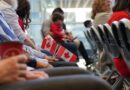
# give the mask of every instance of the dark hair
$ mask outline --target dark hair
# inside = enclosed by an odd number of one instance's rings
[[[30,21],[31,23],[30,14],[30,4],[28,0],[18,0],[18,7],[16,11],[16,12],[21,19],[23,20],[25,27],[26,28],[30,27],[29,26]]]
[[[87,20],[83,23],[86,28],[89,27],[90,27],[91,23],[92,24],[91,20]]]
[[[52,14],[57,13],[64,14],[64,11],[59,7],[55,8],[52,13]]]
[[[126,1],[122,0],[115,0],[115,6],[113,8],[114,13],[116,11],[128,10],[130,13],[130,0],[124,0]]]
[[[64,18],[61,14],[57,13],[54,13],[53,16],[52,21],[55,22],[59,20],[62,20],[62,22]]]

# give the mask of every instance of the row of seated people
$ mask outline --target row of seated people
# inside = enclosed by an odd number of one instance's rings
[[[43,22],[41,32],[42,30],[42,36],[44,37],[49,34],[50,35],[54,38],[55,41],[63,46],[69,50],[73,53],[78,56],[77,50],[78,51],[79,51],[81,56],[83,57],[86,63],[86,66],[92,63],[92,61],[90,57],[89,59],[88,53],[87,53],[82,41],[80,41],[77,37],[73,37],[72,33],[67,31],[66,26],[64,22],[64,11],[59,7],[58,7],[54,9],[52,13],[51,18],[46,20]]]
[[[0,65],[0,73],[1,71],[0,80],[0,89],[3,90],[44,90],[42,89],[49,90],[55,89],[66,90],[74,90],[72,89],[78,90],[82,88],[82,90],[87,90],[85,89],[92,90],[98,89],[101,90],[111,90],[111,88],[109,84],[99,78],[94,76],[83,70],[77,67],[62,67],[56,68],[51,67],[51,69],[46,69],[46,67],[50,66],[52,64],[49,64],[47,60],[42,60],[44,59],[53,60],[57,60],[55,59],[50,57],[41,52],[41,51],[34,46],[32,44],[32,49],[26,42],[26,41],[30,42],[29,41],[25,35],[26,34],[23,34],[21,29],[18,23],[18,17],[15,12],[13,6],[11,0],[1,0],[0,3],[0,11],[1,9],[0,16],[0,42],[1,48],[3,44],[3,43],[10,42],[18,41],[23,43],[23,50],[28,54],[26,55],[22,55],[14,56],[6,58],[1,58]],[[42,63],[40,62],[40,68],[43,67],[45,68],[45,69],[38,70],[34,69],[33,71],[27,70],[27,68],[26,63],[32,61],[32,59],[35,59],[37,64],[39,63],[37,60],[38,59],[42,61]],[[0,47],[0,52],[3,53],[2,48],[1,49]],[[47,63],[48,64],[47,66],[43,65]],[[22,35],[21,37],[20,33],[21,31]]]
[[[112,23],[111,27],[109,24],[100,25],[99,24],[97,28],[96,28],[92,26],[91,29],[86,32],[91,40],[95,42],[94,43],[97,47],[97,48],[100,53],[103,49],[108,54],[111,59],[114,63],[114,65],[116,69],[120,76],[119,79],[120,79],[120,83],[119,80],[117,85],[117,82],[116,81],[114,85],[113,83],[113,87],[115,90],[119,90],[119,86],[118,84],[119,84],[124,80],[121,78],[126,78],[130,76],[130,68],[129,70],[130,66],[129,60],[130,54],[129,56],[130,50],[129,44],[130,46],[129,39],[129,35],[130,31],[129,33],[130,27],[129,29],[130,21],[130,20],[126,19],[121,19],[123,20],[118,21],[120,22],[116,21],[112,22]],[[116,87],[115,85],[116,83]]]
[[[70,51],[78,56],[77,50],[78,51],[79,49],[79,51],[85,60],[86,62],[86,66],[92,63],[91,59],[89,58],[87,53],[83,44],[80,40],[76,39],[77,40],[72,40],[72,35],[70,35],[70,36],[62,33],[62,34],[59,32],[64,32],[61,29],[62,27],[63,29],[62,24],[64,25],[64,28],[65,29],[65,28],[65,24],[63,22],[64,16],[64,11],[60,8],[55,8],[52,13],[50,20],[45,21],[45,23],[43,23],[42,32],[43,32],[43,36],[47,35],[48,34],[49,34],[54,37],[55,41],[56,41],[60,44],[66,48]],[[16,12],[19,17],[19,24],[21,29],[20,29],[18,30],[18,27],[16,32],[16,25],[12,25],[11,23],[11,25],[15,30],[13,31],[17,34],[15,35],[19,35],[18,38],[20,37],[25,38],[24,32],[23,34],[22,31],[25,31],[23,32],[27,31],[24,29],[29,26],[30,19],[29,15],[31,6],[30,5],[29,1],[25,0],[26,1],[18,0],[18,6],[16,10]],[[24,44],[25,43],[26,43],[32,47],[32,48],[37,49],[37,48],[31,41],[29,37],[30,36],[26,37]],[[42,49],[42,53],[43,52],[49,55],[53,55],[51,53],[44,50],[44,52]],[[63,39],[61,38],[68,39],[69,42],[63,42],[64,41],[60,39]],[[73,63],[69,64],[66,63],[66,65],[77,65]],[[54,65],[59,66],[59,62],[58,64],[54,63],[53,63]],[[22,3],[26,4],[26,7],[23,6]],[[53,59],[51,58],[45,57],[45,58],[49,59]],[[64,30],[65,34],[66,33],[67,33],[66,30],[65,30]],[[64,65],[62,64],[61,63],[60,61],[60,64],[61,65]],[[11,21],[6,20],[9,22]],[[6,13],[5,13],[6,15],[8,14]],[[24,11],[27,10],[26,12]],[[20,30],[21,30],[20,32],[19,30]],[[61,42],[59,41],[63,41]],[[21,38],[20,39],[21,41]]]

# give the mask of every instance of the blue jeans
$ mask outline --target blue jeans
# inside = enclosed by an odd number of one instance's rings
[[[78,50],[76,45],[74,44],[76,43],[70,42],[64,42],[60,43],[59,41],[60,44],[66,48],[73,53],[78,56],[78,51],[77,53]]]

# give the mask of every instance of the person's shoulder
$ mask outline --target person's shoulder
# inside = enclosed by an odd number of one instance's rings
[[[111,15],[111,12],[107,13],[109,12],[101,12],[103,13],[98,13],[95,17],[94,22],[93,22],[95,27],[96,27],[100,24],[105,24],[107,22]]]
[[[116,15],[114,16],[119,15],[117,16],[127,15],[128,13],[124,11],[117,11],[112,13],[114,14],[112,15]]]
[[[113,13],[109,20],[108,21],[109,25],[110,23],[110,26],[113,21],[118,21],[124,18],[129,19],[130,21],[130,16],[128,12],[124,11],[116,11],[118,12],[113,12]]]
[[[100,12],[102,13],[97,13],[96,17],[98,18],[101,17],[105,17],[106,15],[106,17],[111,15],[113,13],[109,12]]]
[[[52,19],[47,19],[43,21],[43,25],[50,25],[52,21],[50,20]]]
[[[123,18],[127,18],[130,19],[130,16],[128,12],[124,11],[117,11],[119,12],[114,12],[113,15],[113,17],[121,19]]]
[[[42,22],[44,23],[51,23],[52,22],[51,19],[47,19]]]
[[[47,19],[45,20],[43,21],[45,22],[51,22],[51,19]]]
[[[5,1],[1,0],[0,3],[0,10],[7,9],[11,9],[11,5],[7,4]]]

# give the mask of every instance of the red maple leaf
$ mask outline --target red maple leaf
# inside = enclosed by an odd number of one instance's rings
[[[46,46],[48,48],[50,48],[51,44],[50,46],[50,42],[48,42]]]
[[[69,52],[66,52],[64,55],[65,58],[69,58],[70,57]]]

